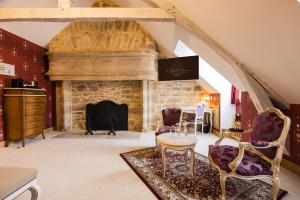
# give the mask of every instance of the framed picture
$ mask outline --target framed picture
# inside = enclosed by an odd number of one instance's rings
[[[15,66],[10,64],[2,63],[0,63],[0,74],[3,75],[15,76]]]
[[[158,80],[160,81],[181,80],[192,80],[199,79],[199,57],[197,56],[191,56],[187,57],[182,57],[174,58],[162,59],[158,60]]]

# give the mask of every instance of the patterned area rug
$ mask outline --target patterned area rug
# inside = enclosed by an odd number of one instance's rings
[[[185,199],[189,200],[198,199],[205,200],[220,199],[220,195],[221,191],[218,171],[214,170],[209,164],[208,158],[197,153],[195,156],[195,178],[193,179],[190,175],[190,171],[189,160],[187,166],[184,153],[167,150],[167,166],[166,177],[163,179],[161,175],[161,171],[162,167],[161,162],[160,151],[155,151],[154,147],[151,148],[143,149],[121,154],[121,156],[144,182],[159,199],[183,200]],[[235,200],[266,200],[272,199],[272,186],[260,180],[249,181],[233,178],[228,178],[226,182],[226,199]],[[278,199],[282,199],[282,197],[288,193],[283,190],[279,191]]]

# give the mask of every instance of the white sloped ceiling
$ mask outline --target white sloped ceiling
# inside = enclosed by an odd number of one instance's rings
[[[300,93],[298,92],[300,88],[300,80],[299,78],[300,66],[300,4],[295,0],[229,0],[225,1],[221,0],[189,0],[187,4],[179,0],[172,1],[188,16],[192,19],[208,33],[212,37],[230,52],[250,67],[251,70],[266,82],[290,103],[300,103]]]
[[[262,79],[290,103],[300,104],[300,80],[299,76],[300,68],[300,4],[295,0],[210,0],[169,0],[178,9],[191,19],[216,41],[249,67],[252,71]],[[155,27],[152,22],[146,29],[156,36],[157,40],[165,43],[177,35],[185,38],[185,42],[189,44],[198,53],[207,57],[209,63],[228,79],[238,86],[240,85],[234,78],[227,75],[233,71],[227,66],[216,61],[217,60],[207,55],[209,51],[195,44],[194,37],[188,34],[182,35],[180,28],[171,28],[167,31],[164,25]],[[141,4],[139,0],[129,0],[125,1],[119,0],[119,2],[132,6]],[[167,44],[171,47],[173,44]]]

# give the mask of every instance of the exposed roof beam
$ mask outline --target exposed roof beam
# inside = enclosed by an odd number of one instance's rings
[[[71,0],[58,0],[58,8],[65,9],[66,8],[70,8],[71,6]]]
[[[262,88],[264,88],[272,102],[276,107],[284,109],[289,109],[290,107],[290,106],[286,101],[285,99],[284,99],[266,83],[259,77],[246,67],[245,65],[241,64],[240,67],[244,69],[244,70],[248,72],[248,74],[260,84]]]
[[[22,21],[59,22],[89,21],[104,20],[130,20],[153,21],[175,21],[175,17],[163,10],[159,8],[70,8],[64,7],[66,8],[0,8],[0,22],[17,21]],[[67,6],[65,1],[61,6]]]
[[[244,69],[238,66],[236,66],[235,69],[238,75],[240,80],[248,92],[257,110],[260,112],[266,109],[267,108],[273,107],[273,105],[268,95],[263,87]]]
[[[236,71],[240,75],[240,79],[245,88],[248,92],[258,111],[262,111],[268,107],[272,106],[272,103],[269,98],[278,103],[275,104],[280,107],[278,108],[285,109],[289,108],[289,104],[278,94],[269,86],[258,77],[254,73],[250,71],[248,67],[245,65],[238,59],[219,44],[195,23],[181,12],[173,5],[169,2],[165,0],[143,0],[151,6],[160,8],[164,10],[172,15],[176,18],[176,23],[184,28],[193,34],[200,39],[213,50],[221,57],[229,63]]]

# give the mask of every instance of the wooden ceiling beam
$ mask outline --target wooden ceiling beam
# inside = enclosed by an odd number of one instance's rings
[[[0,8],[0,22],[19,21],[27,21],[50,22],[63,22],[86,21],[111,20],[129,20],[152,21],[175,21],[175,17],[163,10],[159,8],[74,8],[68,8],[67,0],[60,0],[60,6],[63,8]]]
[[[70,8],[71,6],[71,0],[58,0],[58,8],[65,9],[66,8]]]
[[[249,70],[249,67],[244,64],[237,58],[232,54],[224,48],[212,38],[194,22],[190,18],[186,16],[172,4],[165,0],[143,0],[148,4],[153,7],[157,7],[162,9],[172,15],[176,18],[176,23],[184,28],[201,40],[213,50],[217,54],[221,57],[228,63],[233,66],[233,67],[239,76],[241,81],[245,88],[248,92],[258,111],[262,111],[267,108],[273,105],[270,99],[276,102],[276,106],[281,109],[288,109],[290,105],[277,93],[257,76]]]

